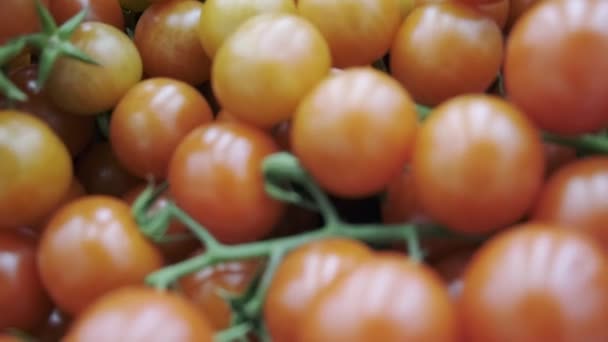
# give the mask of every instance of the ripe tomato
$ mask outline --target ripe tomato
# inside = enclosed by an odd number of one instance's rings
[[[417,126],[417,116],[414,104],[408,93],[396,81],[385,74],[368,67],[361,67],[348,70],[327,79],[321,83],[302,100],[293,118],[291,139],[293,150],[303,165],[322,186],[332,193],[344,197],[361,197],[379,192],[402,171],[411,154],[414,143]]]
[[[454,2],[458,3],[465,4],[475,9],[483,14],[488,17],[493,19],[498,26],[502,29],[504,28],[507,22],[509,16],[510,0],[500,0],[491,2],[483,3],[478,3],[469,1],[461,0],[415,0],[417,6],[420,6],[428,4],[448,2]]]
[[[510,29],[519,19],[519,18],[537,3],[541,1],[537,0],[510,0],[510,4],[509,15],[507,26]]]
[[[73,59],[59,58],[53,68],[46,86],[48,94],[57,107],[69,113],[87,115],[92,115],[113,108],[126,91],[139,81],[142,75],[142,61],[135,46],[126,34],[112,26],[99,22],[85,22],[78,27],[71,38],[72,43],[100,65],[91,65]]]
[[[328,75],[331,63],[329,49],[326,42],[316,28],[303,18],[291,14],[277,13],[259,15],[242,24],[225,42],[216,54],[212,69],[212,84],[214,92],[222,107],[241,120],[267,129],[291,117],[298,103],[320,80]]]
[[[38,272],[36,261],[36,244],[33,240],[3,231],[0,235],[0,308],[0,331],[11,328],[26,330],[37,328],[43,323],[52,308],[51,303],[41,282]]]
[[[24,102],[18,102],[14,104],[15,108],[33,115],[41,119],[48,124],[64,143],[73,157],[81,153],[93,138],[95,129],[95,121],[94,117],[75,115],[69,114],[57,108],[50,100],[45,90],[39,92],[36,88],[36,80],[38,76],[38,66],[35,64],[16,69],[10,75],[12,82],[28,95],[28,99]]]
[[[211,324],[215,330],[219,331],[230,327],[232,316],[232,312],[230,306],[222,296],[222,291],[236,295],[242,294],[247,289],[259,270],[261,264],[257,261],[249,260],[247,261],[234,261],[218,264],[201,270],[180,279],[179,283],[180,289],[186,297],[198,307],[199,311],[209,319]]]
[[[386,191],[386,195],[383,199],[381,205],[381,214],[383,223],[388,224],[393,224],[410,222],[415,223],[425,223],[429,222],[429,218],[424,213],[419,200],[416,195],[415,188],[415,183],[413,177],[413,172],[409,169],[402,172],[388,184]]]
[[[591,157],[572,162],[558,170],[546,183],[541,192],[533,214],[533,219],[537,221],[559,225],[588,233],[606,248],[608,248],[608,232],[606,225],[608,221],[608,194],[604,189],[608,188],[608,157]]]
[[[193,253],[196,249],[200,247],[200,242],[190,233],[189,229],[176,219],[172,219],[166,233],[166,237],[181,235],[189,236],[191,238],[172,242],[165,242],[157,243],[157,246],[163,255],[166,262],[170,264],[183,260]],[[154,201],[150,207],[149,213],[152,215],[168,205],[171,198],[167,193],[163,193]],[[124,199],[130,206],[132,204],[146,187],[146,185],[140,185],[133,189],[124,195]]]
[[[364,244],[355,240],[336,238],[317,241],[303,245],[287,255],[277,269],[266,296],[263,313],[265,324],[273,341],[280,342],[299,341],[299,325],[310,310],[311,303],[317,294],[341,275],[349,272],[361,262],[372,257],[372,251]]]
[[[16,228],[34,223],[52,210],[62,197],[69,186],[73,175],[71,158],[65,146],[49,127],[41,120],[25,113],[9,110],[0,112],[0,228]]]
[[[124,30],[124,17],[119,2],[115,0],[49,0],[49,9],[58,25],[62,24],[85,8],[87,8],[87,13],[84,21],[96,21],[105,23],[113,26],[120,30]]]
[[[39,21],[35,5],[35,0],[2,0],[0,3],[0,44],[4,44],[11,39],[21,35],[37,32],[40,28]],[[41,3],[45,6],[47,6],[49,0],[41,0]]]
[[[177,79],[194,85],[203,83],[209,79],[211,62],[205,53],[200,42],[197,31],[203,6],[201,2],[192,0],[172,1],[154,4],[147,8],[139,19],[135,29],[134,41],[142,56],[144,72],[148,77],[168,77]]]
[[[265,192],[261,164],[264,158],[279,150],[272,138],[261,131],[246,125],[237,123],[222,123],[216,122],[195,129],[183,139],[175,151],[169,166],[168,180],[170,185],[170,193],[178,205],[205,227],[218,239],[226,243],[236,243],[256,240],[267,235],[280,218],[284,210],[284,203],[271,199]]]
[[[166,177],[168,164],[174,150],[182,138],[199,125],[213,120],[213,115],[205,98],[193,87],[184,82],[167,78],[152,78],[143,81],[131,88],[120,101],[113,112],[110,124],[110,141],[116,156],[123,166],[133,174],[143,178],[150,176],[161,180]]]
[[[593,132],[608,126],[608,99],[605,95],[608,88],[608,81],[597,76],[608,73],[608,60],[605,53],[608,48],[608,25],[598,24],[595,18],[600,14],[608,13],[608,2],[601,0],[559,0],[555,1],[543,1],[536,6],[513,27],[507,45],[504,69],[505,86],[511,102],[521,108],[541,129],[564,135],[572,135]]]
[[[450,2],[443,2],[418,7],[410,13],[400,28],[393,42],[391,50],[390,69],[393,76],[403,84],[417,102],[425,105],[434,106],[454,96],[469,93],[484,92],[496,78],[502,61],[503,53],[503,40],[501,31],[495,22],[477,11],[464,5]]]
[[[78,179],[89,194],[100,194],[120,197],[135,186],[140,184],[141,180],[128,173],[117,159],[109,143],[103,142],[99,142],[90,147],[78,160],[76,164],[76,175]]]
[[[206,317],[200,315],[193,305],[174,293],[158,291],[153,289],[142,287],[130,287],[111,292],[97,301],[78,317],[63,341],[68,342],[113,341],[146,342],[165,342],[169,341],[192,342],[213,342],[213,331]]]
[[[58,307],[70,314],[78,314],[99,297],[117,288],[142,282],[147,274],[163,266],[160,253],[139,231],[137,225],[131,216],[130,208],[124,201],[104,196],[87,196],[76,200],[61,208],[53,217],[47,226],[41,238],[38,253],[38,262],[41,278],[51,297]]]
[[[463,95],[445,102],[434,110],[419,131],[412,165],[413,175],[418,197],[426,213],[434,220],[454,230],[469,233],[483,233],[512,224],[522,217],[532,204],[544,178],[545,157],[539,133],[519,110],[500,98],[487,95]]]
[[[354,66],[368,65],[380,58],[387,52],[402,20],[401,11],[399,0],[298,0],[298,13],[315,25],[327,40],[331,51],[333,65],[340,68]]]
[[[219,48],[224,42],[228,36],[234,32],[240,25],[250,18],[263,13],[296,13],[296,8],[293,0],[250,0],[246,1],[236,0],[207,0],[198,26],[198,32],[200,40],[207,55],[213,58]]]
[[[458,332],[455,312],[450,302],[447,291],[438,276],[424,265],[413,263],[405,258],[392,255],[375,256],[357,267],[351,272],[340,277],[320,291],[303,317],[298,341],[306,342],[325,341],[346,341],[355,342],[378,341],[431,341],[435,342],[458,341]]]
[[[475,342],[502,341],[608,341],[608,327],[605,323],[608,316],[608,263],[604,251],[586,236],[554,226],[546,226],[529,224],[514,228],[497,236],[485,244],[474,257],[465,275],[464,288],[459,305],[461,309],[461,322],[466,332],[467,341]]]

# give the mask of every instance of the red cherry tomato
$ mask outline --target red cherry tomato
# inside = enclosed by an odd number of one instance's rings
[[[213,58],[219,48],[223,44],[227,37],[231,34],[243,23],[248,19],[257,15],[265,13],[296,13],[296,8],[293,0],[250,0],[246,1],[236,0],[207,0],[199,22],[198,31],[200,40],[207,55]]]
[[[199,125],[212,121],[213,117],[210,107],[204,97],[194,88],[186,83],[168,78],[152,78],[143,81],[131,88],[120,101],[113,112],[110,124],[110,141],[116,156],[123,166],[133,174],[143,178],[150,176],[160,180],[165,179],[169,161],[175,149],[182,138]]]
[[[202,2],[191,0],[184,1],[171,1],[154,4],[146,9],[139,19],[135,30],[134,41],[142,56],[144,73],[150,77],[171,77],[195,85],[203,83],[209,79],[211,62],[205,53],[200,42],[197,30],[203,6]]]
[[[513,106],[501,99],[488,95],[466,95],[449,100],[435,109],[424,123],[418,135],[412,166],[417,195],[426,213],[435,221],[457,231],[472,233],[482,233],[513,224],[524,215],[532,205],[544,178],[545,157],[539,134],[525,116]]]
[[[124,201],[104,196],[86,196],[63,207],[53,216],[41,238],[38,253],[38,263],[42,280],[54,302],[64,311],[70,314],[80,314],[88,306],[101,296],[115,289],[129,285],[141,283],[147,274],[162,267],[161,255],[151,243],[139,232],[138,227],[131,215],[130,207]]]
[[[608,189],[608,157],[591,157],[570,163],[557,171],[546,183],[541,192],[533,214],[533,220],[542,222],[555,224],[588,233],[608,250],[608,243],[608,193],[603,189]]]
[[[361,262],[373,256],[371,250],[365,245],[355,240],[339,239],[328,239],[306,244],[288,254],[277,269],[266,296],[264,307],[264,321],[273,341],[278,342],[286,342],[299,340],[299,325],[310,310],[311,303],[318,293],[333,282],[341,275],[351,271]]]
[[[502,341],[608,341],[608,327],[605,323],[608,316],[608,261],[603,250],[584,235],[557,227],[528,224],[514,228],[497,236],[485,244],[474,257],[465,275],[463,292],[459,304],[461,311],[461,322],[466,332],[467,341],[475,342]]]
[[[40,28],[40,24],[35,5],[35,0],[2,0],[0,3],[0,44],[4,44],[11,39],[21,35],[37,32]],[[48,5],[49,0],[41,0],[41,2],[44,6]]]
[[[444,2],[417,7],[410,13],[400,28],[393,42],[391,50],[390,69],[393,76],[403,84],[417,102],[431,106],[436,105],[455,96],[470,93],[484,92],[495,80],[502,62],[503,52],[503,40],[501,30],[493,21],[477,11],[464,5],[451,2]]]
[[[211,324],[215,330],[219,331],[230,327],[232,316],[232,312],[228,303],[222,296],[222,292],[237,295],[241,294],[247,289],[259,270],[261,264],[257,261],[234,261],[219,264],[206,268],[180,279],[179,283],[180,289],[187,298],[196,305],[201,313],[209,318]]]
[[[601,24],[595,18],[608,13],[608,2],[601,0],[557,0],[540,2],[513,27],[507,45],[504,69],[505,86],[511,102],[519,107],[542,129],[559,134],[572,135],[597,131],[608,126],[608,99],[605,95],[608,88],[608,80],[597,76],[608,73],[608,60],[605,53],[608,49],[608,25]]]
[[[299,102],[319,81],[328,75],[331,63],[329,49],[326,42],[316,28],[303,18],[292,14],[278,13],[269,13],[259,15],[245,22],[225,41],[216,54],[212,69],[212,82],[213,90],[222,107],[241,120],[266,129],[290,118]]]
[[[136,47],[126,34],[112,26],[99,22],[85,22],[78,27],[71,37],[71,42],[95,61],[98,65],[87,64],[74,59],[59,58],[53,67],[48,81],[45,86],[51,99],[58,108],[69,113],[85,115],[93,115],[113,108],[127,91],[130,88],[140,80],[142,75],[142,62]]]
[[[481,2],[474,2],[462,0],[407,0],[410,1],[415,2],[416,6],[418,6],[435,3],[450,2],[454,2],[464,4],[469,6],[477,10],[488,17],[493,19],[500,28],[503,29],[507,22],[509,15],[510,4],[511,0],[499,0],[485,3]]]
[[[333,65],[339,68],[368,65],[386,54],[402,20],[399,1],[395,0],[299,0],[297,5],[299,14],[314,24],[324,36],[328,43],[331,51]]]
[[[379,192],[395,177],[402,171],[411,154],[418,124],[414,104],[408,93],[394,80],[384,74],[369,67],[354,68],[331,77],[322,82],[302,100],[296,111],[292,123],[291,139],[293,150],[303,165],[322,186],[332,193],[344,197],[361,197]]]
[[[8,111],[0,111],[0,228],[10,228],[14,229],[34,223],[50,212],[55,207],[69,187],[73,175],[71,159],[68,150],[53,131],[40,119],[22,112]]]
[[[11,80],[23,91],[28,95],[27,101],[14,103],[15,108],[33,115],[41,119],[48,124],[64,143],[69,150],[72,157],[79,155],[93,139],[95,127],[95,118],[87,116],[71,115],[57,108],[50,100],[45,90],[39,92],[36,88],[36,82],[38,75],[38,66],[34,64],[19,68],[14,70],[11,74]]]
[[[213,331],[206,317],[200,315],[193,305],[174,293],[158,291],[150,288],[129,287],[112,292],[97,301],[78,317],[63,341],[68,342],[113,341],[146,342],[166,342],[170,341],[191,342],[213,342]]]
[[[178,220],[171,220],[165,236],[172,237],[182,236],[184,239],[172,242],[162,242],[156,244],[163,255],[167,263],[171,264],[185,259],[200,247],[200,242],[190,233],[189,229]],[[152,215],[166,207],[171,199],[167,193],[163,193],[154,201],[150,207],[149,214]],[[133,189],[124,195],[124,199],[130,206],[146,188],[146,185],[140,185]]]
[[[49,9],[58,25],[62,24],[84,9],[88,9],[84,21],[96,21],[105,23],[113,26],[120,30],[124,30],[124,17],[119,2],[115,0],[49,0]]]
[[[325,341],[348,341],[355,342],[378,341],[412,341],[455,342],[459,340],[457,321],[455,311],[450,302],[448,294],[439,277],[427,267],[393,255],[382,255],[366,261],[351,272],[340,277],[319,292],[303,318],[298,341],[306,342]]]
[[[215,122],[195,129],[183,139],[175,151],[169,166],[168,180],[170,185],[170,193],[178,205],[205,227],[218,239],[226,243],[236,243],[256,240],[267,235],[279,220],[284,210],[283,204],[270,198],[265,192],[261,164],[264,158],[279,150],[272,138],[263,132],[244,124]]]
[[[43,323],[52,308],[51,304],[39,276],[36,261],[36,243],[32,240],[12,233],[2,232],[0,236],[0,308],[0,330],[4,330],[9,328],[25,330],[37,328]]]

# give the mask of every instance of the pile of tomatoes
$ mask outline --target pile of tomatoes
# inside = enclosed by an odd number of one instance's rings
[[[608,0],[0,0],[0,264],[0,341],[137,342],[274,341],[278,342],[457,341],[486,342],[517,341],[608,342],[608,50]]]

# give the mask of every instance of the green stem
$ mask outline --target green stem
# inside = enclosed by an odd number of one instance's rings
[[[267,291],[284,254],[283,250],[280,248],[275,248],[270,254],[269,260],[259,284],[251,300],[245,305],[244,310],[245,314],[250,318],[258,317],[263,305]]]
[[[416,112],[417,110],[419,120],[422,121],[426,119],[430,114],[432,112],[432,108],[423,105],[417,104],[416,105]]]
[[[190,216],[186,213],[180,208],[171,202],[168,206],[172,215],[189,228],[190,230],[197,238],[203,242],[207,251],[210,252],[214,250],[224,248],[224,246],[213,237],[206,229]]]
[[[253,329],[252,325],[247,322],[237,325],[233,326],[227,329],[221,331],[217,333],[214,337],[214,342],[232,342],[240,339],[247,336]]]
[[[549,133],[543,133],[543,139],[547,142],[549,142],[571,147],[578,149],[582,149],[593,152],[608,153],[608,140],[605,136],[588,134],[575,137],[564,137]]]

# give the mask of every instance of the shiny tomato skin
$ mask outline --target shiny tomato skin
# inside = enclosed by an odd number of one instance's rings
[[[504,29],[507,23],[509,15],[510,4],[511,0],[499,0],[494,2],[488,3],[472,3],[463,1],[455,0],[415,0],[416,6],[420,6],[428,4],[437,3],[450,2],[456,2],[465,4],[477,10],[486,16],[493,19],[499,27],[499,28]]]
[[[162,257],[156,248],[140,233],[137,225],[131,215],[130,207],[124,201],[106,196],[87,196],[76,200],[60,209],[52,218],[41,237],[38,252],[38,262],[41,278],[52,299],[62,311],[75,315],[80,314],[88,306],[101,296],[118,288],[143,282],[146,275],[162,266]]]
[[[510,101],[522,109],[539,128],[562,135],[572,135],[595,132],[608,126],[608,99],[605,95],[608,88],[608,80],[596,76],[608,73],[608,60],[604,52],[608,49],[608,21],[594,19],[608,14],[608,2],[601,0],[558,0],[556,1],[544,1],[535,6],[513,27],[507,44],[504,69],[504,77],[505,85]]]
[[[524,215],[531,206],[544,179],[545,157],[539,133],[524,115],[516,108],[500,98],[488,95],[463,95],[445,102],[434,110],[419,131],[412,166],[417,195],[425,212],[435,221],[457,231],[468,233],[484,233],[513,224]]]
[[[217,331],[229,328],[232,317],[232,312],[227,301],[221,296],[222,292],[229,293],[236,295],[242,294],[248,288],[260,269],[260,265],[259,261],[253,260],[247,260],[243,261],[233,261],[222,263],[208,267],[180,279],[179,284],[180,290],[183,294],[190,302],[195,304],[199,311],[208,318],[213,328]]]
[[[77,318],[63,341],[68,342],[113,341],[146,342],[166,342],[170,341],[189,342],[213,342],[213,331],[206,317],[200,315],[194,306],[176,294],[143,287],[128,287],[111,292],[94,303]]]
[[[608,194],[605,190],[608,186],[608,157],[597,157],[590,157],[572,162],[558,170],[549,179],[540,193],[533,215],[533,220],[549,224],[555,224],[590,234],[596,240],[608,251],[608,230],[606,224],[608,220]]]
[[[286,342],[299,340],[300,336],[299,326],[305,316],[309,312],[311,303],[319,293],[341,275],[349,272],[357,267],[362,262],[372,257],[372,251],[364,244],[355,240],[339,238],[332,238],[308,243],[289,253],[282,261],[277,269],[266,296],[263,313],[265,323],[272,340],[276,342]]]
[[[120,30],[124,30],[124,19],[120,4],[117,0],[49,0],[49,9],[55,20],[58,25],[62,24],[84,9],[87,8],[87,13],[84,21],[96,21],[105,23],[113,26]]]
[[[433,106],[458,95],[484,92],[495,80],[502,62],[503,52],[503,40],[501,31],[494,21],[474,9],[461,4],[450,2],[442,2],[417,7],[410,13],[401,26],[393,42],[391,49],[390,69],[393,76],[403,84],[417,102],[424,105]]]
[[[0,260],[4,261],[0,263],[0,306],[2,310],[0,314],[0,330],[3,331],[9,328],[26,330],[37,328],[43,323],[52,308],[51,302],[39,277],[36,261],[36,243],[31,239],[7,232],[1,232],[0,237]]]
[[[93,115],[113,108],[127,91],[142,78],[142,62],[136,47],[126,34],[110,25],[99,22],[85,22],[78,27],[71,38],[71,42],[95,61],[98,65],[87,64],[73,59],[65,58],[59,58],[53,68],[47,83],[45,86],[51,99],[57,107],[69,113],[84,115]]]
[[[0,2],[0,44],[4,44],[11,39],[21,35],[37,32],[40,28],[39,21],[35,5],[35,0],[4,0]],[[49,0],[40,0],[43,5],[48,6]]]
[[[326,42],[316,28],[306,20],[296,15],[283,13],[266,13],[247,20],[225,41],[216,54],[212,68],[212,84],[214,93],[223,108],[242,121],[264,128],[269,128],[291,117],[300,100],[322,79],[329,73],[331,63],[329,49]]]
[[[458,341],[459,335],[455,310],[452,306],[447,292],[440,279],[430,268],[421,264],[417,264],[404,257],[392,255],[379,255],[366,261],[349,273],[343,275],[320,291],[303,318],[298,341],[304,342],[327,341],[348,341],[353,342],[384,341],[388,342],[409,341],[431,342]]]
[[[116,157],[110,144],[106,142],[98,142],[85,151],[76,162],[76,176],[83,186],[88,194],[92,194],[107,195],[116,197],[120,197],[135,186],[140,184],[142,180],[129,173],[122,165]]]
[[[14,229],[34,223],[52,210],[67,190],[73,176],[72,162],[68,150],[55,133],[41,120],[31,115],[22,112],[5,110],[0,112],[0,227]]]
[[[50,126],[53,130],[61,139],[69,150],[72,157],[79,155],[93,139],[95,131],[95,119],[91,116],[72,115],[63,111],[58,108],[51,102],[47,93],[44,89],[41,91],[36,90],[36,80],[38,76],[38,67],[35,63],[14,70],[10,75],[12,81],[23,91],[27,94],[28,98],[25,102],[18,102],[14,104],[15,108],[33,115],[41,119]]]
[[[297,5],[299,14],[314,24],[324,36],[328,43],[331,51],[333,66],[341,68],[347,67],[368,65],[380,58],[388,51],[394,36],[402,20],[399,0],[299,0]]]
[[[269,155],[278,151],[276,144],[268,134],[244,124],[215,122],[200,127],[194,130],[184,138],[175,151],[169,166],[168,180],[171,185],[169,190],[171,195],[179,206],[205,227],[219,240],[226,243],[235,243],[251,241],[264,237],[280,219],[284,209],[284,204],[269,197],[264,190],[264,180],[261,167],[263,159]]]
[[[177,219],[172,219],[170,222],[165,236],[170,237],[172,236],[183,235],[190,237],[183,240],[171,242],[161,242],[156,244],[161,253],[162,253],[166,263],[171,264],[185,259],[193,253],[196,249],[200,247],[200,243],[190,232],[188,228]],[[171,199],[168,193],[163,193],[151,204],[149,214],[152,215],[167,206],[171,200]],[[132,205],[139,195],[144,191],[147,185],[143,184],[134,188],[125,194],[123,198],[130,205]]]
[[[113,112],[110,123],[110,140],[114,153],[123,166],[131,173],[142,178],[153,177],[158,180],[166,179],[167,167],[174,150],[183,137],[198,126],[213,120],[213,114],[206,100],[195,88],[184,82],[167,78],[150,78],[139,83],[130,89],[120,101]]]
[[[144,73],[149,77],[165,77],[174,78],[195,85],[201,84],[209,79],[211,62],[205,53],[200,42],[197,30],[203,6],[201,2],[193,0],[172,1],[157,3],[152,5],[146,9],[140,18],[135,29],[134,41],[142,57]]]
[[[198,33],[200,40],[207,55],[213,59],[217,51],[229,35],[233,33],[240,25],[250,18],[263,13],[296,13],[296,8],[293,0],[207,0],[198,26]]]
[[[401,172],[411,155],[418,125],[414,103],[405,89],[397,82],[385,74],[368,67],[357,67],[328,78],[317,86],[302,100],[297,109],[292,122],[291,142],[294,153],[319,184],[333,194],[345,197],[361,197],[379,192],[395,177]]]
[[[465,274],[463,292],[459,304],[461,311],[461,323],[466,331],[467,341],[475,342],[540,341],[608,341],[608,327],[605,323],[608,316],[608,263],[604,251],[590,239],[582,234],[551,225],[524,224],[513,228],[491,239],[475,254]]]

